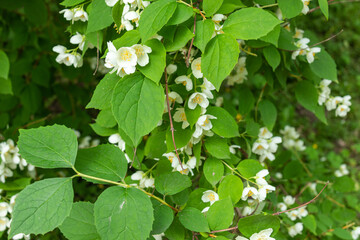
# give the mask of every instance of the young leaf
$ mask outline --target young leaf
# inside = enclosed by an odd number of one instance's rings
[[[268,46],[263,49],[263,53],[265,58],[272,68],[274,72],[277,67],[278,67],[281,61],[281,57],[279,51],[273,46]]]
[[[210,232],[207,221],[201,211],[195,208],[189,207],[187,207],[178,214],[181,224],[186,228],[192,231],[201,232]]]
[[[125,177],[127,169],[127,161],[123,152],[117,147],[109,144],[101,145],[92,148],[80,149],[77,156],[76,161],[75,168],[80,172],[92,176],[102,178],[107,180],[116,181],[121,181]],[[90,181],[95,181],[90,179],[86,179]]]
[[[242,195],[243,189],[243,184],[240,178],[234,175],[227,175],[221,182],[219,186],[218,194],[220,199],[225,199],[229,197],[231,198],[233,204],[236,204],[240,199]]]
[[[72,208],[69,216],[67,217],[59,228],[64,235],[67,239],[76,240],[100,240],[100,237],[97,232],[94,221],[94,204],[87,202],[77,202],[73,204]]]
[[[302,1],[300,0],[291,0],[293,1],[285,0],[278,0],[278,4],[281,11],[285,19],[286,18],[292,18],[300,14],[304,6]]]
[[[0,182],[0,189],[7,191],[19,191],[23,189],[30,184],[30,183],[32,179],[30,178],[19,178],[12,181],[10,181],[6,180],[6,183],[4,183]]]
[[[72,178],[50,178],[52,179],[47,179],[36,182],[28,186],[18,195],[12,216],[11,229],[8,237],[11,238],[15,235],[20,233],[29,234],[43,234],[50,231],[59,226],[70,213],[74,195],[72,185]]]
[[[253,234],[269,228],[273,228],[272,236],[275,236],[278,231],[280,227],[280,221],[276,216],[268,215],[263,215],[259,214],[261,215],[257,215],[245,217],[240,219],[238,223],[238,228],[241,233],[246,237],[250,237]]]
[[[156,178],[155,181],[155,187],[158,192],[164,195],[173,195],[180,192],[189,187],[193,184],[192,183],[189,177],[178,172],[171,172],[169,173],[163,174]]]
[[[132,30],[124,33],[121,37],[114,40],[113,43],[116,49],[118,49],[122,47],[130,47],[133,45],[138,43],[140,39],[140,34],[138,30]],[[116,75],[115,73],[114,75]]]
[[[234,215],[233,203],[232,202],[230,198],[229,197],[215,202],[214,204],[210,206],[210,208],[207,213],[206,216],[207,219],[211,230],[219,230],[228,228],[232,223]]]
[[[205,12],[207,17],[211,16],[217,12],[217,11],[221,6],[223,2],[223,0],[204,0],[203,3],[203,9]]]
[[[131,239],[146,240],[148,237],[152,228],[154,218],[152,205],[149,197],[144,193],[137,189],[131,188],[123,188],[116,186],[106,189],[98,198],[94,206],[95,225],[102,240],[122,239]]]
[[[170,40],[165,38],[164,42],[164,46],[165,46],[167,52],[171,52],[176,51],[184,47],[188,42],[190,40],[193,38],[194,34],[185,26],[179,25],[181,26],[178,26],[175,32],[174,37],[170,42]]]
[[[306,228],[310,230],[313,234],[317,235],[316,230],[316,228],[317,226],[315,217],[313,215],[309,215],[301,219],[301,220],[303,223],[305,227]]]
[[[220,8],[217,12],[223,14],[228,14],[236,10],[247,6],[240,1],[242,0],[223,0],[223,3]]]
[[[274,104],[271,102],[267,100],[262,100],[259,104],[259,110],[261,114],[261,117],[265,126],[271,131],[273,128],[276,122],[277,116],[277,110]]]
[[[222,29],[224,32],[232,35],[238,39],[248,40],[251,39],[257,39],[268,34],[269,32],[273,30],[275,26],[280,25],[281,21],[271,14],[263,9],[250,7],[252,8],[240,9],[229,16],[225,22]]]
[[[337,80],[337,73],[336,64],[332,57],[324,50],[321,50],[321,52],[317,54],[316,54],[314,62],[309,65],[311,69],[318,77],[335,81]]]
[[[204,52],[207,44],[210,40],[215,30],[215,25],[213,21],[209,19],[204,20],[198,21],[196,23],[195,35],[193,44],[201,50],[201,52]]]
[[[230,138],[239,136],[239,133],[237,124],[235,120],[224,108],[218,107],[210,107],[207,109],[207,113],[216,117],[216,119],[212,119],[211,122],[213,126],[212,131],[221,137]]]
[[[166,137],[166,131],[157,131],[156,133],[152,132],[149,138],[147,139],[146,144],[144,150],[144,154],[149,158],[160,158],[163,154],[167,152],[167,147],[165,143]]]
[[[214,186],[218,183],[223,176],[224,172],[224,167],[221,161],[221,160],[213,158],[207,158],[204,164],[203,170],[205,177],[209,183],[210,183]]]
[[[75,162],[78,147],[77,138],[74,131],[62,125],[54,125],[34,129],[20,130],[20,133],[18,145],[21,155],[31,164],[37,167],[46,168],[72,168]]]
[[[87,28],[86,33],[94,32],[105,28],[109,26],[113,23],[112,12],[112,8],[111,8],[106,4],[104,0],[93,0],[92,3],[92,8],[90,13],[89,14],[89,19]]]
[[[147,41],[151,37],[155,35],[169,20],[172,16],[175,11],[176,7],[177,7],[176,0],[161,0],[154,2],[144,9],[141,15],[139,22],[139,31],[143,42]]]
[[[116,126],[117,124],[115,119],[112,113],[111,109],[105,109],[100,111],[96,119],[96,123],[102,127],[107,128],[112,128]]]
[[[117,26],[121,26],[121,20],[124,7],[124,3],[123,5],[121,1],[119,1],[113,6],[112,11],[112,16],[113,20]]]
[[[173,210],[167,206],[163,205],[159,201],[152,199],[151,201],[153,205],[154,213],[154,221],[153,223],[151,235],[152,235],[160,234],[166,231],[170,226],[173,221],[174,217]]]
[[[214,137],[207,138],[205,141],[205,146],[207,150],[210,154],[216,158],[221,159],[230,159],[230,152],[229,147],[227,143],[227,140],[216,136],[212,136]]]
[[[116,86],[113,93],[112,102],[112,109],[114,116],[117,121],[119,126],[128,136],[131,140],[133,145],[137,146],[140,139],[145,135],[152,131],[156,127],[158,122],[161,120],[164,109],[164,104],[165,96],[162,87],[157,85],[153,82],[136,71],[134,74],[125,76]],[[152,112],[148,110],[152,108]]]
[[[239,45],[235,38],[229,35],[225,34],[221,34],[215,36],[207,45],[205,51],[202,56],[201,70],[206,78],[214,85],[217,90],[219,90],[222,82],[231,72],[238,61],[239,53]]]
[[[328,21],[329,14],[328,5],[328,1],[326,0],[318,0],[320,8],[322,12]]]

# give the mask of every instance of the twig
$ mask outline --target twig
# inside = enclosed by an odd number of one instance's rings
[[[188,52],[186,60],[186,66],[188,69],[189,65],[189,61],[191,53],[191,51],[193,44],[195,35],[196,27],[196,14],[194,17],[194,26],[193,33],[194,35],[191,41],[190,46],[188,50]]]
[[[29,123],[26,124],[20,127],[16,128],[14,132],[12,133],[15,133],[20,129],[26,128],[32,125],[42,122],[46,120],[52,116],[52,114],[48,114],[48,115],[40,119],[38,119]]]
[[[309,201],[298,206],[291,209],[290,209],[283,211],[274,213],[271,215],[277,216],[275,215],[280,215],[280,214],[294,210],[305,206],[315,201],[327,186],[329,182],[327,182],[323,188],[314,198]]]
[[[129,168],[132,168],[133,164],[134,164],[135,158],[138,160],[138,164],[141,169],[141,164],[138,158],[137,159],[136,157],[137,147],[135,147],[134,151],[133,155],[134,153],[133,158],[133,160]]]
[[[278,6],[278,3],[274,3],[276,4],[271,4],[262,6],[259,8],[266,8],[271,7]]]
[[[174,132],[175,131],[172,120],[171,111],[169,102],[168,89],[168,81],[166,67],[164,70],[165,81],[166,99],[168,111],[170,123],[170,128],[172,135],[172,139],[173,143],[177,158],[178,158],[180,165],[183,171],[184,169],[178,153],[175,141]]]
[[[238,226],[234,226],[236,227],[232,227],[225,229],[218,230],[212,231],[210,232],[213,233],[222,232],[235,230],[238,229]]]
[[[342,28],[341,31],[334,35],[333,35],[326,39],[315,44],[310,46],[311,47],[313,47],[319,45],[332,39],[336,37],[341,34],[344,30]]]
[[[258,121],[257,119],[258,113],[257,115],[259,103],[262,99],[262,97],[264,93],[265,89],[267,85],[267,84],[266,82],[262,89],[257,102],[256,104],[255,111],[255,119],[256,123]]]
[[[95,70],[93,74],[94,76],[96,74],[99,66],[99,33],[97,33],[97,60],[96,58],[97,61]]]
[[[248,159],[248,155],[246,151],[243,149],[241,148],[239,149],[242,154],[243,156],[244,154],[245,159]]]
[[[336,1],[335,3],[335,0],[329,0],[328,3],[328,5],[338,4],[339,3],[349,3],[356,2],[360,2],[360,0],[350,0],[344,1],[346,0],[342,1]],[[321,8],[319,6],[311,9],[310,9],[308,13],[314,12],[315,11]]]

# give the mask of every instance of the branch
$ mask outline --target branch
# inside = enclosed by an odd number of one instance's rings
[[[312,199],[309,201],[298,206],[294,208],[279,212],[271,214],[275,216],[277,215],[281,215],[280,214],[284,213],[300,208],[305,206],[315,201],[327,186],[330,183],[328,182],[327,182],[320,192]]]
[[[238,226],[234,226],[236,227],[232,227],[225,229],[218,230],[212,231],[211,232],[211,233],[215,233],[219,232],[230,231],[238,229]]]
[[[195,35],[196,27],[196,14],[194,17],[194,27],[193,32],[194,36],[191,41],[190,46],[188,50],[188,53],[186,59],[186,67],[189,68],[189,61],[191,53],[191,51],[193,44]]]
[[[165,81],[166,99],[166,100],[168,111],[170,123],[170,129],[172,133],[172,139],[173,143],[177,158],[178,158],[180,165],[183,171],[184,169],[178,153],[175,141],[174,133],[175,129],[174,130],[172,119],[170,106],[169,102],[168,89],[168,81],[166,68],[164,69]]]

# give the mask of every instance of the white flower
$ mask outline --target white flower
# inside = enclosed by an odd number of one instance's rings
[[[338,168],[340,169],[335,171],[335,176],[337,177],[341,177],[345,175],[348,175],[349,173],[348,168],[347,170],[347,165],[345,164],[341,164],[340,168]]]
[[[143,178],[144,172],[142,171],[139,171],[135,172],[135,173],[131,175],[131,179],[134,180],[141,180]]]
[[[274,135],[265,127],[261,128],[260,128],[258,136],[259,138],[268,139],[269,139]]]
[[[299,134],[294,127],[293,127],[286,125],[284,129],[279,131],[281,132],[280,133],[284,135],[284,137],[295,139],[299,138],[300,135]]]
[[[119,0],[105,0],[105,2],[109,7],[113,7]]]
[[[286,215],[293,221],[295,221],[298,216],[299,215],[298,210],[292,210],[294,211],[286,212]]]
[[[314,47],[314,48],[307,49],[306,54],[306,58],[308,62],[308,63],[312,63],[314,60],[315,54],[320,52],[321,50],[322,49],[318,47]]]
[[[337,102],[334,97],[330,97],[330,98],[326,100],[325,104],[327,111],[330,111],[336,109],[337,103]]]
[[[275,191],[275,187],[271,185],[267,185],[269,184],[260,186],[258,191],[259,193],[258,198],[260,202],[265,200],[266,198],[267,193],[274,191]]]
[[[252,152],[258,155],[261,155],[265,154],[265,153],[269,146],[266,140],[259,138],[261,139],[257,139],[254,143],[252,148]]]
[[[298,211],[298,218],[301,219],[302,217],[306,217],[308,215],[308,211],[306,210],[306,206],[299,208]]]
[[[289,195],[288,195],[284,197],[283,196],[283,200],[286,205],[289,206],[293,205],[295,202],[295,198]]]
[[[125,21],[127,21],[135,23],[136,27],[140,26],[139,25],[139,20],[140,16],[138,12],[132,11],[127,12],[125,15],[124,13],[123,19],[124,17]]]
[[[193,84],[192,80],[185,75],[181,75],[183,76],[180,76],[175,79],[175,83],[179,84],[183,84],[186,88],[187,91],[189,91],[193,89]]]
[[[10,227],[9,226],[9,222],[10,222],[8,218],[6,217],[0,217],[0,232],[2,232],[6,230],[6,228]]]
[[[277,208],[281,209],[280,210],[280,211],[284,211],[287,210],[287,205],[285,203],[281,202],[277,204]]]
[[[282,142],[282,141],[281,137],[276,136],[272,138],[271,137],[268,141],[267,139],[269,145],[269,149],[267,149],[271,152],[276,152],[278,147],[277,145]]]
[[[303,38],[301,39],[295,43],[295,44],[298,49],[299,50],[294,51],[292,54],[292,59],[295,60],[298,55],[305,55],[306,53],[306,49],[308,49],[309,48],[307,44],[310,42],[310,39],[306,38]]]
[[[276,174],[275,172],[275,177],[279,179],[282,179],[283,177],[282,173],[281,172],[277,172]]]
[[[14,207],[16,202],[16,197],[17,199],[18,194],[13,195],[10,199],[9,210],[10,213],[12,213]]]
[[[303,230],[303,224],[299,222],[300,223],[296,223],[295,225],[288,228],[288,234],[292,237],[297,236],[295,235],[301,234],[301,233]]]
[[[343,97],[342,100],[342,104],[347,106],[351,106],[351,102],[350,99],[351,101],[351,96],[349,95],[347,95]]]
[[[355,227],[351,232],[352,237],[354,240],[359,238],[360,234],[360,227]]]
[[[216,99],[215,106],[220,107],[222,106],[224,101],[223,97],[219,97]]]
[[[226,16],[222,14],[216,14],[212,17],[212,21],[218,24],[220,24],[221,21],[226,20]]]
[[[234,149],[241,149],[241,147],[237,145],[231,145],[229,148],[230,153],[235,154],[236,154],[236,150]]]
[[[162,240],[162,237],[166,235],[164,233],[160,233],[162,234],[152,235],[155,240]]]
[[[213,93],[212,95],[211,90],[215,90],[215,89],[214,85],[205,78],[203,79],[203,83],[200,87],[202,88],[202,93],[203,93],[208,97],[206,98],[213,99]]]
[[[193,61],[191,65],[192,72],[195,78],[201,78],[203,77],[203,73],[201,71],[201,57],[198,58],[194,60]]]
[[[247,238],[240,236],[238,236],[234,239],[237,240],[249,240]]]
[[[137,62],[140,66],[144,66],[148,64],[149,62],[149,58],[148,54],[152,52],[152,49],[146,45],[136,44],[131,47],[131,49],[132,47],[135,51],[137,58]]]
[[[82,50],[83,50],[83,49],[85,42],[85,35],[79,34],[81,33],[75,32],[77,33],[70,38],[70,43],[77,45],[76,44],[80,45],[79,46],[79,49]]]
[[[256,174],[255,179],[257,184],[265,186],[266,184],[267,186],[267,183],[265,179],[265,178],[269,173],[270,172],[266,169],[264,169],[260,171]]]
[[[308,6],[311,0],[302,0],[303,4],[303,6],[302,13],[306,15],[309,11],[309,7]]]
[[[9,211],[10,206],[9,205],[9,204],[5,202],[1,202],[0,205],[0,217],[5,217]]]
[[[72,21],[74,17],[74,11],[71,9],[64,9],[59,12],[61,15],[62,13],[64,14],[64,18],[68,21]]]
[[[22,239],[26,240],[30,240],[30,234],[26,235],[22,233],[20,233],[15,235],[14,235],[12,239],[13,240],[18,240]]]
[[[210,206],[211,205],[215,202],[219,200],[219,197],[217,193],[211,190],[208,190],[204,192],[203,193],[201,200],[206,203],[206,202],[210,202]]]
[[[350,110],[350,108],[346,105],[339,105],[336,110],[335,115],[341,117],[345,117]]]
[[[250,186],[246,187],[243,190],[241,199],[244,201],[245,201],[249,198],[247,197],[252,197],[253,199],[257,199],[258,197],[258,190],[256,188],[252,187],[248,187]]]
[[[208,211],[210,207],[206,207],[200,212],[204,213]]]
[[[75,11],[73,19],[73,21],[82,20],[80,21],[84,22],[88,21],[88,15],[86,11],[85,11],[81,8],[77,8],[73,11]]]
[[[170,103],[174,103],[176,102],[180,104],[184,103],[183,102],[183,99],[182,98],[178,93],[174,92],[170,92],[169,94],[168,92],[169,101]]]
[[[120,150],[124,152],[125,150],[126,143],[125,142],[118,133],[114,134],[113,134],[109,136],[108,141],[113,144],[117,144],[117,145],[120,149]]]
[[[209,102],[205,94],[204,93],[194,92],[190,97],[188,103],[188,107],[191,109],[195,109],[198,103],[202,108],[207,108],[209,104]]]
[[[267,229],[263,230],[258,233],[254,233],[250,238],[250,240],[275,240],[274,238],[270,237],[273,231],[272,227]]]
[[[170,162],[172,167],[175,168],[180,165],[180,162],[178,158],[175,153],[171,152],[170,153],[166,153],[162,155],[165,156]]]
[[[240,84],[244,82],[247,78],[248,73],[246,67],[246,57],[240,57],[237,64],[235,66],[233,72],[234,74],[229,75],[227,78],[228,82],[226,83],[230,86],[233,86],[236,82],[236,84]]]
[[[196,126],[196,128],[193,134],[193,137],[198,138],[203,134],[203,130],[207,130],[207,131],[211,129],[212,128],[212,124],[210,120],[212,119],[216,119],[217,118],[211,115],[206,114],[206,115],[201,115],[197,121],[195,128]]]
[[[184,129],[189,126],[189,122],[187,120],[184,108],[177,108],[175,113],[174,116],[174,121],[178,122],[182,122],[182,129]]]
[[[116,71],[118,75],[122,77],[126,75],[127,74],[131,74],[135,72],[136,68],[137,61],[137,57],[136,53],[134,49],[129,47],[121,47],[120,49],[116,50],[116,49],[112,42],[108,42],[107,44],[109,50],[106,56],[105,61],[105,67],[110,68],[115,68],[109,73],[112,73]]]
[[[293,38],[302,39],[303,37],[304,31],[300,29],[296,28],[295,29],[295,36],[294,34]]]
[[[170,75],[176,72],[177,70],[177,65],[173,64],[169,64],[166,68],[166,71],[168,75]]]

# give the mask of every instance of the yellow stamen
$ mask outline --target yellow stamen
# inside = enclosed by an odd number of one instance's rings
[[[130,60],[132,56],[132,54],[127,50],[125,50],[122,55],[121,58],[123,61],[130,61]]]

